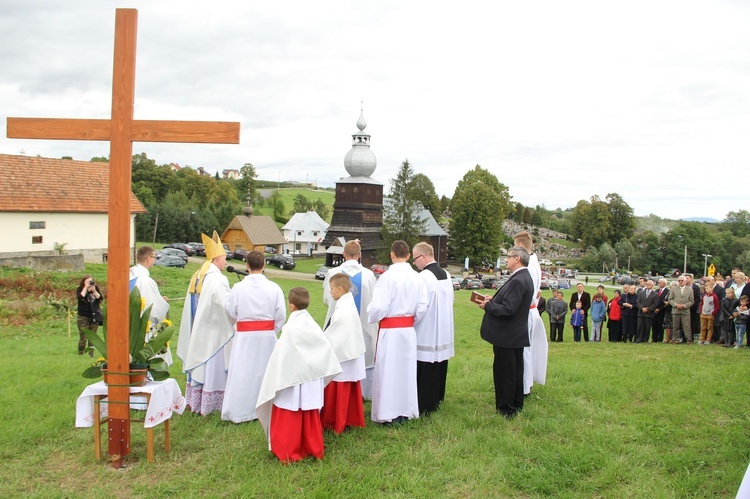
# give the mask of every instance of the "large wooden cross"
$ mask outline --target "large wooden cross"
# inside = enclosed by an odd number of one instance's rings
[[[130,453],[129,380],[129,335],[128,287],[130,256],[130,213],[132,146],[133,141],[159,142],[239,143],[239,122],[198,122],[134,120],[135,66],[137,26],[137,9],[116,9],[113,84],[111,119],[7,118],[7,138],[110,141],[110,171],[108,237],[108,370],[121,374],[112,376],[108,391],[110,406],[108,428],[109,453],[115,467],[120,467],[122,457]]]

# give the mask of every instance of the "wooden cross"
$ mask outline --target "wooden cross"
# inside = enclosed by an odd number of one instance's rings
[[[130,207],[132,164],[132,145],[133,141],[156,142],[239,143],[239,122],[195,122],[134,120],[135,65],[137,26],[137,9],[116,9],[112,104],[111,119],[7,118],[7,138],[110,141],[110,171],[108,237],[108,370],[118,373],[129,373],[129,333],[128,288],[130,256]],[[121,467],[121,458],[130,453],[129,378],[127,374],[112,375],[108,392],[110,406],[108,428],[109,451],[114,467]]]

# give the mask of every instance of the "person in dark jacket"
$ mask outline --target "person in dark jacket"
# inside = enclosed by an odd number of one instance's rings
[[[516,245],[508,251],[507,268],[513,272],[502,288],[498,290],[492,298],[487,297],[477,305],[485,311],[480,330],[481,338],[492,344],[494,354],[493,373],[496,409],[498,413],[510,419],[523,409],[524,396],[523,391],[523,348],[530,346],[528,327],[529,306],[534,296],[534,285],[528,269],[529,255],[526,249]]]
[[[634,342],[637,328],[637,323],[638,309],[637,302],[636,285],[623,285],[623,293],[620,299],[622,322],[622,342]]]
[[[76,290],[77,302],[77,324],[79,332],[78,353],[81,356],[91,344],[86,335],[85,330],[97,331],[99,325],[103,319],[102,315],[101,304],[102,298],[101,291],[89,274],[87,274],[81,280]],[[93,350],[89,350],[89,354],[93,357]]]

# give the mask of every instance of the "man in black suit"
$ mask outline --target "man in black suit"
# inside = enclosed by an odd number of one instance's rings
[[[649,341],[653,321],[655,315],[655,311],[659,304],[657,292],[653,290],[654,282],[651,280],[646,280],[645,289],[637,294],[637,306],[638,310],[637,317],[637,330],[635,343],[645,343]]]
[[[664,339],[664,327],[663,323],[665,314],[669,308],[668,301],[669,293],[669,289],[666,287],[667,283],[666,279],[660,278],[658,285],[658,289],[655,291],[657,295],[657,308],[656,306],[652,328],[653,332],[652,337],[652,341],[656,343],[661,343]]]
[[[493,374],[497,412],[510,419],[522,410],[524,401],[523,386],[524,369],[523,364],[523,349],[530,346],[528,327],[529,304],[534,295],[534,285],[528,269],[529,255],[526,249],[518,245],[509,250],[506,262],[507,267],[512,273],[505,285],[491,298],[487,297],[477,305],[485,311],[480,330],[481,338],[492,344],[494,353]]]
[[[577,283],[577,292],[572,293],[570,298],[569,307],[571,311],[575,310],[577,301],[581,301],[583,312],[584,310],[583,331],[584,341],[589,342],[588,327],[588,311],[591,306],[591,297],[589,293],[584,290],[584,285],[581,283]]]

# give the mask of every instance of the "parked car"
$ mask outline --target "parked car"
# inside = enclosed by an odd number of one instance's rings
[[[288,255],[274,255],[266,259],[266,264],[274,265],[282,269],[293,269],[296,267],[296,263],[293,257]]]
[[[497,280],[497,278],[493,276],[494,277],[485,277],[481,279],[482,284],[484,289],[491,289],[493,285]]]
[[[456,276],[452,276],[451,278],[454,290],[459,290],[460,288],[461,278]]]
[[[177,256],[166,255],[162,255],[160,258],[156,258],[154,265],[159,266],[168,267],[172,267],[185,268],[185,261],[181,257]]]
[[[316,272],[314,277],[316,278],[314,279],[324,280],[327,274],[327,273],[330,269],[330,267],[325,266],[321,266]]]
[[[229,260],[234,258],[234,252],[230,250],[228,245],[225,243],[224,242],[223,246],[226,252],[226,260]]]
[[[388,265],[380,264],[373,264],[370,269],[375,275],[377,277],[378,277],[388,270],[389,266]]]
[[[558,282],[557,288],[560,289],[569,289],[573,286],[571,286],[571,281],[568,279],[560,279]]]
[[[461,281],[460,286],[461,289],[482,289],[484,288],[481,280],[472,278],[466,278]]]
[[[196,255],[201,256],[205,256],[205,247],[203,243],[197,242],[189,242],[187,244],[195,249],[196,253]]]
[[[565,262],[563,261],[557,261],[556,260],[555,265],[565,265]]]
[[[171,243],[173,244],[168,244],[163,247],[166,248],[172,248],[181,250],[187,254],[185,255],[192,256],[196,255],[196,249],[191,246],[187,244],[183,243]]]
[[[550,289],[550,285],[549,280],[548,278],[542,278],[540,282],[540,289]]]
[[[268,253],[275,254],[277,251],[277,247],[273,246],[265,246],[265,252]]]
[[[509,279],[509,277],[505,276],[503,276],[503,277],[494,281],[491,287],[493,289],[500,289]]]
[[[164,249],[158,250],[156,254],[156,258],[158,259],[164,256],[175,256],[179,257],[184,260],[186,264],[188,260],[188,256],[185,252],[180,249],[173,248],[169,248],[165,247]]]
[[[235,249],[234,254],[234,258],[239,260],[242,261],[246,261],[247,255],[249,251],[239,247]]]

